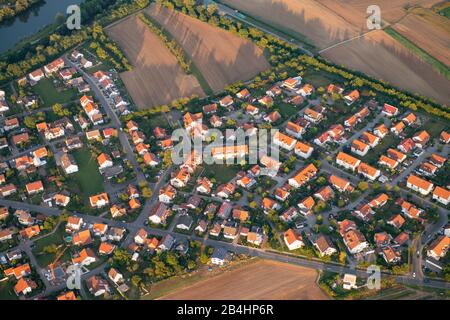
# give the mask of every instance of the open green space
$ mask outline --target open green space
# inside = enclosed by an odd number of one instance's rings
[[[444,122],[437,119],[436,118],[428,117],[429,118],[424,121],[422,129],[428,132],[432,138],[434,138],[439,137],[439,136],[443,130],[448,130],[449,126],[444,123]]]
[[[35,245],[32,251],[40,267],[45,268],[51,263],[52,263],[56,256],[54,253],[44,253],[43,251],[45,247],[52,245],[56,245],[58,248],[58,253],[62,251],[65,243],[64,238],[66,234],[65,231],[65,224],[61,223],[55,231],[55,232],[48,235],[34,242]],[[70,259],[70,254],[67,249],[62,256],[59,261],[64,261]]]
[[[283,102],[279,102],[281,103],[276,103],[276,107],[279,111],[282,116],[285,120],[290,117],[294,115],[299,111],[299,107]]]
[[[13,284],[9,281],[8,280],[6,281],[0,282],[0,300],[17,300],[18,298],[14,291]]]
[[[50,107],[55,104],[58,103],[62,104],[70,102],[77,99],[77,92],[75,89],[71,89],[61,88],[60,90],[56,88],[52,81],[54,80],[48,78],[44,78],[37,83],[33,88],[34,92],[43,100],[43,105],[40,107]]]
[[[78,184],[82,193],[86,196],[94,195],[100,193],[104,191],[103,178],[99,172],[98,165],[96,159],[86,147],[84,147],[72,153],[79,168],[79,171],[71,176]]]
[[[209,178],[215,178],[216,182],[219,184],[227,183],[236,176],[237,172],[242,171],[241,166],[237,165],[213,164],[211,165],[205,165],[204,167],[204,171],[202,175],[203,176],[205,176]]]

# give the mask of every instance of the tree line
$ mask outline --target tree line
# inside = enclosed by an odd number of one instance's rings
[[[12,18],[23,12],[27,11],[29,9],[34,5],[45,1],[43,0],[16,0],[15,2],[11,2],[8,0],[4,0],[0,1],[0,24],[4,21]]]

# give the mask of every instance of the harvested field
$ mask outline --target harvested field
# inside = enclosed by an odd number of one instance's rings
[[[360,38],[356,39],[324,51],[322,55],[333,62],[365,73],[376,78],[381,79],[403,89],[429,97],[443,104],[448,104],[450,97],[450,82],[399,42],[391,37],[383,31],[375,31]],[[264,22],[295,32],[306,37],[319,48],[323,49],[357,35],[362,31],[367,31],[365,19],[367,7],[374,1],[366,0],[307,0],[303,1],[287,0],[220,0],[225,3]],[[408,13],[403,8],[407,4],[429,7],[440,1],[430,0],[381,0],[376,3],[381,7],[382,19],[394,23]],[[447,50],[440,53],[448,56],[448,45]],[[440,40],[443,35],[438,35]]]
[[[450,101],[450,81],[433,70],[431,66],[423,62],[407,49],[381,30],[368,34],[362,38],[357,39],[326,51],[321,55],[334,62],[343,65],[352,69],[361,71],[376,78],[384,80],[394,85],[402,88],[414,93],[418,93],[432,98],[441,103],[446,104]]]
[[[174,57],[157,36],[151,32],[145,24],[137,16],[133,16],[107,29],[106,32],[122,49],[133,66],[133,70],[122,73],[121,77],[129,93],[138,107],[141,109],[169,103],[175,99],[190,96],[195,93],[200,96],[204,96],[204,92],[195,76],[185,74]]]
[[[338,42],[352,37],[358,35],[359,30],[344,19],[314,0],[304,0],[300,1],[292,0],[221,0],[221,2],[230,6],[281,29],[287,29],[303,35],[319,48],[323,48]]]
[[[202,74],[206,81],[215,93],[222,91],[226,85],[230,84],[239,80],[248,80],[252,78],[262,71],[270,67],[264,56],[263,51],[251,42],[234,35],[226,31],[212,26],[197,19],[192,18],[186,15],[163,8],[156,5],[152,5],[147,9],[147,13],[168,31],[177,41],[191,58],[193,62]]]
[[[302,300],[323,300],[328,299],[327,295],[316,285],[317,272],[313,269],[272,261],[263,260],[233,270],[199,282],[191,286],[174,293],[164,296],[162,300],[183,300],[181,299],[193,300],[206,299],[211,300],[215,299],[220,300],[235,299],[242,300],[246,299],[253,300],[266,300],[270,299],[279,300],[289,299]]]
[[[406,9],[418,6],[425,8],[431,8],[433,5],[443,1],[437,0],[379,0],[375,1],[371,0],[317,0],[317,1],[348,21],[356,26],[366,28],[366,21],[365,17],[369,15],[366,12],[369,5],[377,5],[380,7],[382,20],[393,24],[406,15]]]
[[[431,11],[432,10],[416,9],[411,11],[408,15],[393,27],[395,30],[432,56],[450,67],[450,23],[449,19]]]

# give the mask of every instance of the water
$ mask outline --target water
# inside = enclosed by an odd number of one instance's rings
[[[68,6],[81,3],[84,0],[46,0],[44,3],[34,6],[31,10],[18,16],[14,19],[3,22],[0,26],[0,54],[12,48],[23,38],[31,36],[44,27],[54,22],[57,14],[60,13],[65,14]]]

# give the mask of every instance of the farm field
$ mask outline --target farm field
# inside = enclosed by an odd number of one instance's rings
[[[394,85],[415,93],[421,94],[432,98],[441,103],[447,103],[450,99],[450,81],[443,76],[439,74],[428,64],[422,61],[406,48],[383,31],[378,30],[360,38],[333,48],[321,54],[328,59],[338,64],[344,65],[352,69],[364,72],[373,77],[389,82]]]
[[[152,5],[147,9],[147,13],[170,33],[183,48],[190,57],[209,85],[215,93],[221,92],[225,86],[239,80],[249,80],[265,69],[269,68],[269,64],[264,57],[263,51],[247,40],[238,37],[226,31],[212,26],[206,23],[178,12],[174,12],[156,5]]]
[[[133,16],[107,29],[106,33],[123,49],[125,54],[133,66],[133,70],[122,73],[121,77],[127,89],[133,100],[140,109],[167,104],[178,98],[184,97],[188,97],[194,94],[203,97],[204,93],[198,81],[194,75],[187,75],[181,68],[176,59],[165,46],[159,38],[149,30],[147,26],[136,16]]]
[[[257,262],[219,275],[199,282],[188,287],[162,297],[163,300],[186,299],[190,300],[203,299],[215,299],[219,300],[234,299],[264,300],[269,299],[279,300],[284,299],[311,300],[323,300],[328,298],[315,283],[318,274],[315,270],[272,261],[262,260]]]
[[[448,103],[450,96],[448,89],[450,81],[441,75],[402,44],[380,29],[362,37],[329,49],[320,54],[335,63],[367,74],[409,91],[430,97],[441,103]],[[314,1],[274,0],[221,0],[221,2],[239,10],[266,23],[286,29],[306,37],[320,49],[325,49],[332,45],[356,36],[367,29],[365,20],[367,15],[365,10],[373,2],[354,0],[349,1],[321,0]],[[381,7],[383,20],[394,23],[406,15],[405,5],[421,5],[427,8],[439,1],[423,0],[409,1],[400,0],[394,1],[384,0],[377,4]],[[441,54],[448,53],[448,49]]]
[[[403,19],[392,28],[407,38],[429,54],[448,66],[450,66],[450,21],[445,17],[435,13],[430,10],[418,9],[414,9]]]

